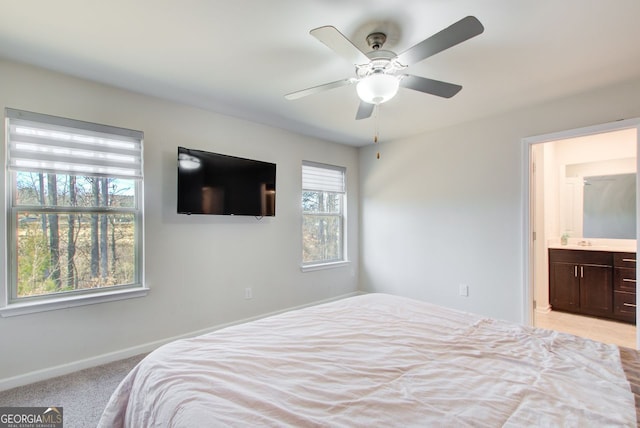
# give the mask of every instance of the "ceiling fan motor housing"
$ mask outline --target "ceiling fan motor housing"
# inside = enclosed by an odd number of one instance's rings
[[[397,71],[406,67],[393,60],[397,55],[393,52],[385,50],[376,50],[368,53],[367,55],[370,59],[369,63],[356,66],[356,73],[359,79],[377,73],[393,74]]]

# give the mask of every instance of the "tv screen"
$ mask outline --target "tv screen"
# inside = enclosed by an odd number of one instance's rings
[[[178,147],[178,170],[177,211],[182,214],[237,215],[252,216],[275,216],[276,172],[276,164],[197,150]]]

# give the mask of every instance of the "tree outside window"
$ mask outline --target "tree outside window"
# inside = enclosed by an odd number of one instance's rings
[[[87,293],[116,288],[142,287],[142,132],[10,109],[5,109],[8,119],[7,162],[9,171],[8,190],[10,197],[8,247],[9,282],[7,295],[9,303]]]
[[[344,169],[339,167],[310,163],[303,163],[302,220],[303,266],[329,263],[343,261],[345,244],[344,237],[344,206],[345,200]]]

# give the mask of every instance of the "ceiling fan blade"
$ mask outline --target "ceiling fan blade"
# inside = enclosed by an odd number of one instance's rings
[[[315,37],[321,42],[334,51],[339,55],[353,64],[359,65],[369,63],[370,59],[348,39],[333,26],[324,26],[310,30],[310,34]]]
[[[475,16],[468,16],[417,44],[398,55],[397,59],[401,64],[408,65],[414,64],[442,51],[478,35],[485,31],[483,26]]]
[[[462,88],[462,86],[445,82],[412,75],[405,75],[400,81],[400,86],[422,92],[446,98],[450,98],[457,94]]]
[[[356,120],[359,120],[369,118],[372,114],[374,110],[376,104],[372,104],[361,101],[356,115]]]
[[[355,78],[348,78],[324,84],[294,92],[285,95],[285,98],[289,100],[293,100],[301,98],[305,96],[328,90],[348,85],[353,83],[358,80]]]

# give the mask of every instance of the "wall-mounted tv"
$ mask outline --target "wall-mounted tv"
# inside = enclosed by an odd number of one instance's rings
[[[236,215],[249,216],[275,216],[276,176],[276,164],[231,156],[199,150],[178,147],[178,166],[177,213],[184,214]]]

